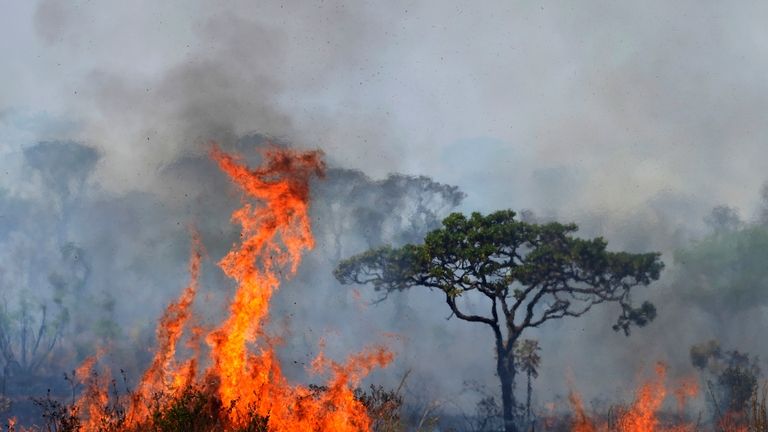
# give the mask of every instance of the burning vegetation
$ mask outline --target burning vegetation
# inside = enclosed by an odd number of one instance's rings
[[[658,253],[610,252],[604,239],[575,236],[576,225],[541,221],[528,212],[499,211],[485,215],[453,213],[438,221],[464,198],[462,192],[421,177],[394,176],[361,188],[362,173],[334,170],[326,184],[327,171],[320,152],[301,152],[285,147],[261,146],[261,165],[251,170],[242,157],[212,147],[209,156],[240,193],[240,206],[230,216],[240,233],[233,247],[216,264],[236,287],[218,324],[207,323],[194,309],[201,301],[203,266],[208,256],[202,235],[192,227],[188,263],[189,283],[165,309],[155,331],[151,353],[137,382],[106,359],[120,332],[107,315],[87,325],[99,329],[99,346],[64,379],[65,386],[52,386],[47,395],[36,386],[27,393],[41,417],[16,422],[19,389],[6,393],[6,380],[18,388],[24,375],[37,382],[53,380],[51,373],[78,358],[60,346],[68,327],[82,319],[70,315],[67,299],[81,293],[91,271],[83,249],[70,242],[60,248],[62,264],[48,277],[56,301],[37,310],[23,303],[15,314],[6,311],[0,324],[0,351],[5,361],[2,406],[8,431],[169,431],[416,431],[597,432],[691,431],[740,432],[768,430],[765,393],[757,356],[723,348],[716,339],[693,345],[689,349],[690,368],[699,375],[668,380],[668,366],[658,364],[652,377],[641,381],[629,402],[588,406],[574,387],[563,404],[546,404],[536,396],[536,383],[547,353],[532,332],[551,321],[577,319],[605,306],[615,305],[619,315],[612,328],[629,336],[631,328],[649,325],[658,315],[652,302],[634,302],[635,292],[659,280],[664,265]],[[310,185],[338,192],[316,206],[315,211],[334,221],[320,230],[337,282],[373,286],[380,295],[376,304],[403,300],[397,296],[413,288],[429,288],[453,317],[490,329],[494,344],[494,362],[500,393],[467,383],[468,390],[479,395],[476,412],[459,419],[450,416],[439,399],[421,403],[409,388],[410,370],[404,370],[398,385],[362,387],[362,381],[372,370],[392,365],[396,356],[384,345],[371,345],[337,363],[324,353],[322,337],[312,341],[321,350],[306,366],[312,378],[325,377],[323,385],[304,385],[288,378],[277,349],[284,343],[268,329],[270,307],[281,284],[297,274],[304,254],[316,246],[310,215]],[[718,258],[746,248],[762,249],[761,225],[741,224],[727,208],[717,208],[706,221],[715,227],[710,238],[676,254],[676,259],[698,276],[704,286],[728,283],[710,271]],[[74,207],[84,174],[77,172],[60,200],[61,207]],[[371,227],[354,254],[345,247],[348,226]],[[61,151],[61,145],[48,144],[30,153],[30,161],[44,165],[49,150]],[[713,290],[697,300],[712,309],[722,291]],[[351,199],[360,207],[341,215],[337,210]],[[744,297],[759,299],[744,283],[737,285]],[[670,284],[680,284],[684,274],[679,268]],[[727,298],[736,302],[730,308],[743,307],[747,300]],[[388,209],[397,209],[397,218],[388,219]],[[311,269],[330,272],[327,264]],[[111,311],[110,301],[103,301],[103,310]],[[681,289],[687,299],[696,294]]]
[[[345,363],[337,363],[320,354],[311,364],[316,374],[329,374],[327,385],[320,387],[306,387],[290,384],[283,375],[274,350],[275,341],[266,334],[264,326],[268,317],[270,300],[280,283],[279,271],[295,272],[301,260],[301,253],[314,245],[308,214],[310,176],[323,176],[324,166],[319,152],[301,153],[283,149],[265,150],[263,166],[251,171],[238,158],[213,147],[211,156],[244,194],[243,205],[231,217],[241,228],[241,242],[218,263],[225,274],[237,282],[237,289],[229,307],[229,315],[218,327],[210,330],[193,324],[192,306],[197,294],[202,250],[199,238],[194,234],[189,268],[191,280],[177,301],[168,306],[157,329],[154,357],[136,388],[121,399],[117,392],[111,395],[109,370],[96,371],[97,356],[89,357],[69,379],[86,387],[70,406],[64,407],[49,400],[39,401],[50,421],[47,427],[56,430],[109,431],[179,430],[306,431],[313,430],[370,431],[371,421],[361,396],[355,394],[355,387],[366,374],[376,367],[385,367],[394,357],[384,346],[373,346],[350,356]],[[185,335],[192,354],[188,359],[178,359],[177,347]],[[210,355],[207,361],[201,357],[205,350]]]

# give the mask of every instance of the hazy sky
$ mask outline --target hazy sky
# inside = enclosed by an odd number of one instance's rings
[[[297,145],[323,148],[332,162],[380,176],[392,171],[430,175],[441,181],[459,185],[468,193],[467,208],[527,207],[568,211],[598,208],[613,212],[636,208],[661,193],[711,204],[731,203],[749,215],[768,164],[765,113],[768,100],[767,6],[764,2],[668,1],[626,2],[391,1],[387,2],[167,1],[102,2],[45,0],[41,2],[5,1],[0,6],[1,48],[4,60],[0,73],[0,156],[38,139],[71,137],[101,148],[104,154],[98,177],[106,189],[150,188],[156,169],[186,151],[199,151],[205,142],[253,130],[293,140]]]

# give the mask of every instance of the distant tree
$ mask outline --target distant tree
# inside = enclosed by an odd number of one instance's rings
[[[704,373],[706,382],[716,419],[720,418],[727,413],[744,413],[748,407],[748,403],[756,391],[761,372],[757,362],[757,358],[736,350],[724,351],[716,340],[711,340],[706,342],[690,346],[690,357],[692,365]]]
[[[99,153],[91,147],[78,143],[65,141],[61,142],[40,142],[24,150],[24,154],[27,164],[39,174],[43,181],[45,187],[52,192],[61,200],[66,201],[79,195],[87,179],[90,175],[99,159]]]
[[[375,289],[387,293],[419,286],[438,290],[444,294],[445,300],[453,315],[460,319],[489,326],[495,337],[496,369],[501,385],[505,432],[518,432],[514,384],[518,366],[514,346],[527,329],[538,327],[550,320],[582,316],[597,304],[612,302],[620,305],[620,313],[614,328],[628,334],[632,324],[643,326],[655,317],[655,307],[646,301],[638,309],[632,306],[630,293],[634,287],[647,285],[658,278],[663,266],[658,253],[635,254],[606,251],[606,241],[600,238],[588,240],[574,237],[577,225],[554,223],[538,224],[519,221],[513,211],[505,210],[485,215],[474,213],[469,217],[455,212],[443,220],[443,226],[427,234],[422,244],[408,244],[400,248],[380,247],[342,261],[333,273],[342,284],[373,284]],[[487,314],[460,305],[460,297],[474,293],[486,300]]]
[[[716,233],[723,233],[738,230],[743,224],[741,218],[737,209],[723,205],[715,206],[708,216],[704,218],[705,223]]]
[[[40,289],[34,290],[29,287],[14,292],[6,293],[6,286],[0,285],[0,291],[3,295],[12,294],[15,299],[10,305],[6,298],[0,309],[0,358],[3,362],[3,377],[4,381],[11,377],[33,377],[41,372],[54,357],[54,350],[60,343],[66,327],[72,323],[72,308],[78,311],[83,310],[89,302],[83,295],[83,288],[90,274],[90,267],[81,248],[71,242],[60,248],[60,259],[55,263],[50,263],[56,269],[49,273],[47,281],[51,288],[50,296],[46,295],[48,291]],[[93,312],[88,308],[88,314]]]
[[[676,263],[672,287],[682,301],[691,306],[696,306],[709,313],[717,320],[718,327],[723,328],[731,321],[734,313],[768,305],[768,297],[764,294],[768,285],[768,226],[757,224],[746,224],[736,229],[711,234],[699,240],[688,247],[675,252],[674,259]]]
[[[541,349],[537,340],[531,339],[524,339],[516,343],[514,347],[515,354],[518,364],[519,370],[526,374],[527,379],[526,394],[526,423],[530,423],[531,419],[532,379],[538,378],[538,370],[541,360],[539,353]]]
[[[38,142],[23,151],[25,172],[34,183],[41,187],[39,196],[24,196],[0,191],[0,205],[9,216],[0,223],[0,252],[0,295],[3,301],[0,311],[0,360],[3,366],[3,377],[26,378],[51,372],[51,363],[62,359],[55,350],[62,347],[61,339],[66,335],[81,335],[85,330],[77,325],[91,320],[93,309],[85,288],[91,269],[84,255],[84,250],[69,238],[72,234],[72,218],[86,197],[87,183],[99,160],[99,153],[89,146],[69,141]],[[70,348],[74,345],[71,339],[65,346]]]
[[[68,319],[68,312],[58,304],[56,309],[52,315],[47,304],[35,304],[28,298],[24,297],[19,299],[17,307],[11,310],[6,302],[0,309],[0,353],[3,363],[2,383],[1,390],[5,394],[7,381],[9,377],[31,378],[36,376],[50,359],[55,348],[61,337],[63,329]]]
[[[341,168],[330,168],[324,179],[313,186],[312,214],[313,218],[313,232],[320,250],[313,256],[329,260],[321,264],[326,269],[328,262],[335,266],[343,257],[386,244],[398,246],[411,242],[418,242],[430,231],[439,227],[442,219],[456,209],[466,195],[455,186],[440,183],[426,176],[411,176],[399,174],[391,174],[382,179],[372,179],[361,171]],[[390,299],[397,331],[403,330],[421,317],[413,311],[407,292]],[[306,273],[316,284],[317,270],[313,267],[311,272]],[[305,271],[311,268],[305,264]]]
[[[327,237],[331,257],[336,263],[340,260],[344,251],[361,249],[354,244],[356,238],[362,237],[364,244],[360,247],[369,248],[387,244],[399,245],[420,240],[429,231],[440,226],[440,220],[456,208],[466,196],[457,187],[440,183],[424,176],[411,176],[392,174],[381,180],[374,180],[358,170],[335,168],[329,170],[325,179],[314,187],[313,192],[318,198],[313,204],[313,212],[321,221],[317,227],[317,238]]]
[[[760,206],[758,216],[758,221],[764,225],[768,225],[768,182],[765,182],[762,186],[760,192],[761,205]]]

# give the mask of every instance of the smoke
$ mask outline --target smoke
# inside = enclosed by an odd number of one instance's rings
[[[76,325],[102,332],[81,337],[80,351],[93,339],[128,339],[128,344],[145,345],[152,339],[151,323],[183,281],[189,222],[200,228],[212,262],[238,238],[227,217],[238,200],[204,154],[211,140],[247,154],[267,141],[324,150],[332,168],[326,181],[316,183],[313,208],[318,246],[274,307],[291,319],[283,355],[297,362],[292,374],[299,379],[319,337],[329,335],[328,349],[338,354],[385,330],[401,334],[399,364],[379,377],[396,384],[407,368],[423,392],[413,398],[450,398],[460,394],[465,378],[494,388],[490,340],[484,328],[450,319],[434,293],[418,289],[370,306],[377,296],[362,286],[359,298],[336,285],[330,275],[335,260],[378,244],[415,241],[451,210],[531,209],[536,218],[577,222],[584,236],[604,235],[614,250],[661,250],[668,265],[666,279],[647,294],[659,303],[659,320],[628,339],[609,331],[610,308],[578,321],[560,322],[541,331],[544,364],[537,385],[541,400],[565,390],[564,370],[571,368],[587,397],[625,387],[637,368],[661,358],[685,369],[688,345],[713,337],[707,312],[680,300],[673,291],[690,277],[678,274],[674,251],[689,247],[708,232],[704,218],[718,204],[735,207],[746,224],[759,216],[759,189],[764,179],[766,75],[764,24],[768,10],[759,1],[732,5],[718,2],[645,2],[641,4],[542,2],[522,4],[433,1],[372,3],[331,1],[269,2],[68,2],[11,3],[0,17],[6,66],[0,72],[0,227],[5,283],[48,296],[56,291],[49,274],[67,275],[66,294],[74,301],[76,288],[100,312]],[[212,315],[227,293],[227,283],[209,262],[204,271]],[[64,248],[75,244],[92,271],[81,289]],[[746,336],[737,340],[749,351],[755,341]]]
[[[152,188],[158,168],[186,153],[199,151],[209,139],[228,141],[251,131],[284,138],[296,145],[324,148],[337,165],[360,169],[377,177],[396,171],[428,176],[475,191],[466,202],[476,208],[517,207],[625,212],[664,192],[692,197],[711,206],[726,202],[752,212],[754,185],[762,180],[760,160],[750,156],[761,151],[763,72],[760,37],[765,8],[755,2],[730,8],[717,3],[614,5],[596,1],[574,6],[556,2],[515,6],[433,2],[375,4],[334,2],[295,2],[289,6],[276,2],[231,2],[225,7],[207,3],[133,2],[129,5],[75,3],[68,5],[45,1],[33,6],[14,5],[15,57],[26,69],[6,72],[16,84],[6,97],[5,108],[29,107],[77,120],[71,138],[91,143],[104,151],[98,179],[115,189]]]

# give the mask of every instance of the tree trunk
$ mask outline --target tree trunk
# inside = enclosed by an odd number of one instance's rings
[[[504,432],[518,432],[515,414],[516,402],[514,392],[515,368],[514,361],[514,357],[511,351],[508,354],[504,348],[503,342],[498,337],[496,342],[497,354],[497,373],[500,379],[502,394],[502,407],[504,427]]]
[[[527,383],[526,406],[526,425],[531,425],[531,409],[532,387],[532,379],[531,372],[532,371],[528,370],[527,375]]]

